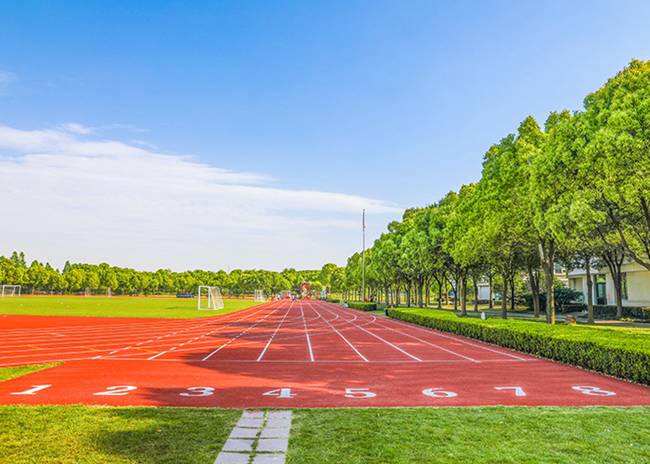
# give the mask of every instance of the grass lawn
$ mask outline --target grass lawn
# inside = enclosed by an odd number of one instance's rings
[[[557,408],[486,407],[478,408],[296,409],[288,454],[288,464],[305,464],[508,463],[646,463],[650,458],[650,408]],[[0,412],[0,462],[23,463],[212,463],[241,412],[237,410],[211,409],[61,406],[2,406]]]
[[[168,298],[148,298],[92,296],[88,297],[78,296],[25,296],[0,299],[0,314],[63,316],[129,317],[176,318],[197,318],[225,314],[259,304],[251,300],[224,300],[225,309],[215,311],[199,311],[196,307],[196,299]]]
[[[210,409],[171,408],[60,406],[2,406],[0,412],[0,462],[16,464],[23,463],[98,463],[187,463],[208,464],[213,462],[241,413],[236,410]]]
[[[26,365],[24,366],[6,367],[0,368],[0,382],[3,381],[15,378],[34,372],[56,366],[62,364],[61,362],[52,362],[54,363]]]
[[[526,464],[557,463],[587,464],[612,463],[650,463],[650,408],[554,408],[484,407],[480,408],[425,408],[300,410],[295,412],[288,456],[288,464],[334,464],[479,463],[491,464],[500,463]]]

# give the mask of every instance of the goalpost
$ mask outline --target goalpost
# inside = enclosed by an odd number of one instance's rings
[[[292,292],[289,290],[285,290],[280,292],[280,297],[283,299],[290,299],[292,295]]]
[[[0,294],[2,297],[9,296],[20,296],[21,294],[21,285],[2,285],[1,294]]]
[[[197,306],[199,310],[218,310],[224,308],[224,305],[221,293],[219,287],[209,286],[198,286],[197,302]]]
[[[265,300],[265,298],[263,290],[255,290],[254,299],[255,302],[264,302]]]

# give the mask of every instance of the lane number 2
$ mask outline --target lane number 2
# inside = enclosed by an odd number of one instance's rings
[[[132,391],[137,390],[137,386],[110,386],[106,387],[105,391],[93,393],[94,396],[121,396],[128,395],[128,392]]]

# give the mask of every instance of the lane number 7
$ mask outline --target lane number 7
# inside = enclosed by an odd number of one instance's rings
[[[505,391],[510,390],[514,391],[516,397],[526,397],[527,395],[523,388],[519,386],[498,386],[493,388],[496,390]]]

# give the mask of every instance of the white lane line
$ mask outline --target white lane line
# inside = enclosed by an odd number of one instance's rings
[[[353,323],[354,326],[374,337],[395,349],[401,352],[407,356],[419,362],[423,361],[422,360],[394,344],[377,335],[361,326],[357,324]]]
[[[339,337],[347,343],[354,351],[358,356],[366,362],[369,362],[367,358],[346,338],[343,334],[332,325],[330,321],[324,318],[323,319]],[[314,308],[311,308],[317,313],[320,317],[320,313]]]
[[[495,349],[465,340],[459,336],[451,336],[434,329],[408,323],[395,319],[390,319],[393,323],[424,331],[430,334],[455,341],[459,343],[507,356],[522,361],[528,361],[530,358],[524,358],[510,353]]]
[[[244,335],[249,331],[261,323],[267,318],[273,314],[278,310],[274,309],[273,311],[268,314],[263,318],[254,324],[250,326],[233,338],[229,339],[226,343],[223,344],[213,351],[200,360],[202,361],[206,361],[223,349]]]
[[[257,362],[260,362],[268,349],[274,338],[277,333],[284,322],[287,316],[290,312],[292,308],[293,304],[293,301],[292,301],[287,311],[282,319],[278,325],[264,348],[260,354],[257,359]]]
[[[303,321],[305,333],[309,351],[310,359],[311,362],[314,362],[314,356],[308,328],[307,325],[306,320],[304,316],[304,311],[303,306],[301,301],[300,306],[301,315],[303,320]]]
[[[224,325],[218,327],[202,335],[197,338],[202,338],[226,328],[242,321],[264,310],[262,308],[254,313],[246,315],[236,320]],[[172,348],[158,353],[146,359],[151,360],[157,359],[156,358],[176,349],[179,346],[177,345]],[[184,343],[186,344],[189,342],[187,341]],[[207,357],[209,358],[213,353]]]
[[[427,341],[419,338],[415,336],[381,324],[377,323],[376,326],[396,332],[408,337],[412,338],[420,342],[436,348],[462,358],[473,362],[480,363],[480,361],[453,351],[453,350],[448,349],[436,344]]]

